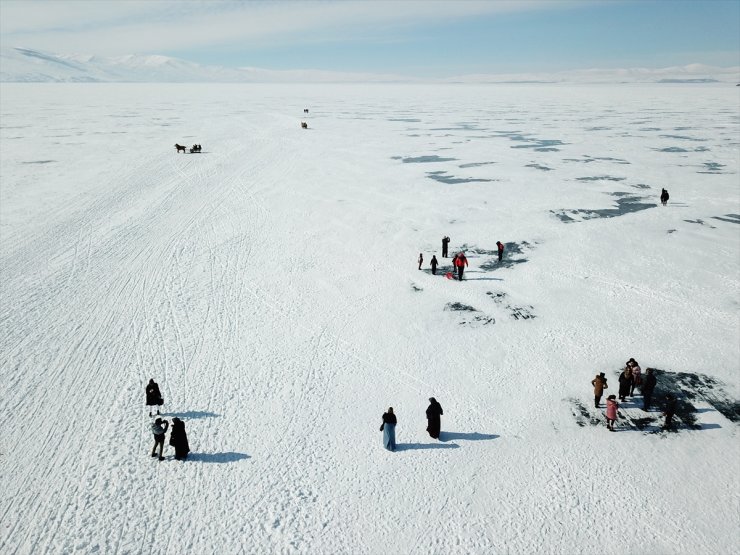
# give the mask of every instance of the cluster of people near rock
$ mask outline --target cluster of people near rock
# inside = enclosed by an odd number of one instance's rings
[[[465,267],[470,266],[464,252],[456,253],[452,260],[452,271],[457,274],[457,279],[462,282]],[[448,258],[448,247],[451,240],[449,236],[442,237],[442,258]],[[432,274],[436,276],[437,268],[439,263],[435,255],[433,255],[430,264]],[[503,258],[504,246],[499,240],[496,243],[498,251],[498,261],[501,262]],[[424,260],[423,253],[420,253],[418,259],[418,269],[422,271],[422,265]],[[451,272],[447,277],[454,277]]]
[[[612,394],[607,397],[606,406],[607,429],[612,432],[618,416],[619,405],[617,398],[622,402],[626,402],[627,397],[634,397],[636,388],[640,390],[643,400],[643,410],[647,412],[650,408],[655,388],[657,384],[657,379],[652,368],[647,368],[643,379],[641,367],[633,357],[626,362],[624,370],[619,375],[618,395]],[[604,372],[600,372],[591,382],[594,388],[594,405],[598,410],[605,389],[608,388],[607,379]],[[677,399],[669,393],[666,397],[665,407],[663,413],[666,418],[662,429],[667,430],[671,429],[673,418],[675,414]]]
[[[396,446],[395,430],[397,423],[397,418],[392,407],[389,407],[388,411],[382,415],[382,423],[379,430],[383,432],[383,446],[390,451],[396,451]],[[441,431],[441,417],[443,414],[443,410],[440,404],[434,397],[429,397],[430,404],[426,410],[427,426],[426,430],[432,438],[439,439]]]
[[[186,460],[190,451],[184,422],[175,416],[172,420],[169,443],[175,450],[175,460]],[[167,432],[169,428],[169,422],[159,417],[150,425],[154,438],[154,444],[151,454],[152,457],[158,457],[159,462],[165,460],[164,453],[164,443]],[[149,417],[152,417],[152,408],[157,406],[156,415],[160,415],[159,407],[163,405],[163,399],[157,383],[151,378],[145,389],[146,395],[146,404],[149,411]]]

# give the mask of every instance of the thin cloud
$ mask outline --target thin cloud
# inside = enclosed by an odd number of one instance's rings
[[[28,1],[2,0],[0,27],[3,46],[25,46],[62,52],[93,53],[103,55],[176,52],[184,49],[218,47],[256,47],[267,44],[298,45],[304,42],[348,40],[377,36],[380,30],[386,40],[399,40],[402,29],[446,21],[522,11],[562,9],[584,4],[567,0],[506,0],[496,1],[476,0],[444,1],[306,1],[298,2],[166,1],[152,2],[130,1]]]

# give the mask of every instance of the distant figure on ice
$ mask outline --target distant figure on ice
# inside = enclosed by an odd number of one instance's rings
[[[464,253],[460,252],[455,258],[454,263],[457,269],[458,276],[458,280],[461,281],[463,280],[463,275],[465,266],[468,266],[468,262],[466,257],[465,257]]]
[[[418,259],[418,269],[420,270],[423,268],[421,268],[423,261],[423,257],[422,253],[420,253]]]
[[[397,419],[395,415],[392,407],[389,407],[388,411],[382,415],[382,423],[380,429],[383,433],[383,444],[386,449],[390,451],[395,451],[396,447],[395,434],[395,428],[397,423]]]
[[[160,418],[157,418],[151,426],[151,429],[153,433],[155,442],[151,455],[153,457],[157,457],[156,451],[158,445],[159,447],[159,461],[164,461],[163,451],[165,436],[169,426],[167,421]]]
[[[502,260],[504,249],[504,245],[499,241],[496,242],[496,243],[498,250],[498,261],[501,262]]]
[[[172,421],[172,427],[169,444],[175,449],[175,460],[185,460],[190,452],[187,436],[185,429],[184,422],[175,416]]]
[[[448,257],[448,247],[450,240],[449,236],[444,236],[442,240],[442,257],[444,258]]]
[[[669,199],[669,194],[665,188],[663,188],[662,191],[660,198],[661,204],[664,206],[666,206]]]
[[[632,384],[630,390],[630,396],[634,396],[635,387],[641,386],[642,382],[641,369],[639,365],[634,358],[630,358],[626,365],[630,367],[632,374]]]
[[[436,260],[436,255],[433,255],[430,264],[433,276],[434,275],[436,275],[436,270],[438,263],[437,258]]]
[[[159,407],[163,404],[163,400],[160,392],[158,384],[151,378],[150,381],[146,387],[146,404],[149,408],[149,416],[152,417],[152,411],[151,407],[155,406]],[[156,413],[158,416],[160,413],[159,408],[157,408]]]
[[[641,390],[643,397],[643,410],[648,412],[652,397],[657,381],[652,368],[646,368],[646,375],[642,385]]]
[[[604,389],[608,388],[607,379],[604,372],[601,372],[591,382],[594,387],[594,396],[595,408],[599,408],[601,398],[603,394]]]
[[[609,431],[614,431],[614,424],[617,418],[617,413],[619,405],[616,400],[616,395],[610,395],[607,397],[606,408],[607,427]]]
[[[441,415],[443,415],[443,410],[441,406],[434,397],[429,398],[430,404],[426,410],[426,414],[428,422],[427,430],[430,436],[435,439],[439,439],[441,428]]]
[[[671,394],[667,394],[666,399],[665,406],[663,414],[664,414],[665,418],[664,424],[662,429],[665,431],[670,431],[672,428],[672,420],[675,414],[677,403],[677,398]]]
[[[626,366],[624,370],[619,377],[619,399],[624,402],[626,397],[626,396],[630,396],[630,392],[632,387],[633,380],[632,375],[632,371],[630,366]]]

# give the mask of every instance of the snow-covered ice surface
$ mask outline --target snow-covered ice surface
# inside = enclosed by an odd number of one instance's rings
[[[740,451],[736,416],[740,363],[740,88],[725,86],[492,86],[1,85],[0,300],[0,553],[647,553],[726,554],[740,550]],[[680,380],[695,421],[682,420],[677,433],[659,433],[659,412],[641,413],[638,397],[624,404],[618,433],[607,433],[589,382],[603,370],[616,394],[616,373],[628,357],[666,372],[658,377],[666,392]],[[161,385],[166,415],[184,419],[193,453],[186,463],[153,460],[143,389],[150,377]],[[451,253],[465,248],[471,264],[462,283],[431,275],[427,264],[439,249],[443,234],[452,237]],[[381,448],[380,416],[391,405],[398,415],[396,454]],[[424,413],[430,395],[444,406],[441,442],[428,438]],[[175,154],[174,143],[203,145],[202,154]],[[495,241],[508,245],[503,264],[495,261]],[[671,193],[667,208],[657,200],[663,186]],[[415,262],[424,253],[424,272]]]

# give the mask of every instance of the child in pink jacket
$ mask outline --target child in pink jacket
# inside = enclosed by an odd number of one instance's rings
[[[609,395],[607,399],[606,405],[606,409],[607,427],[609,431],[614,431],[614,424],[617,418],[618,405],[615,395]]]

